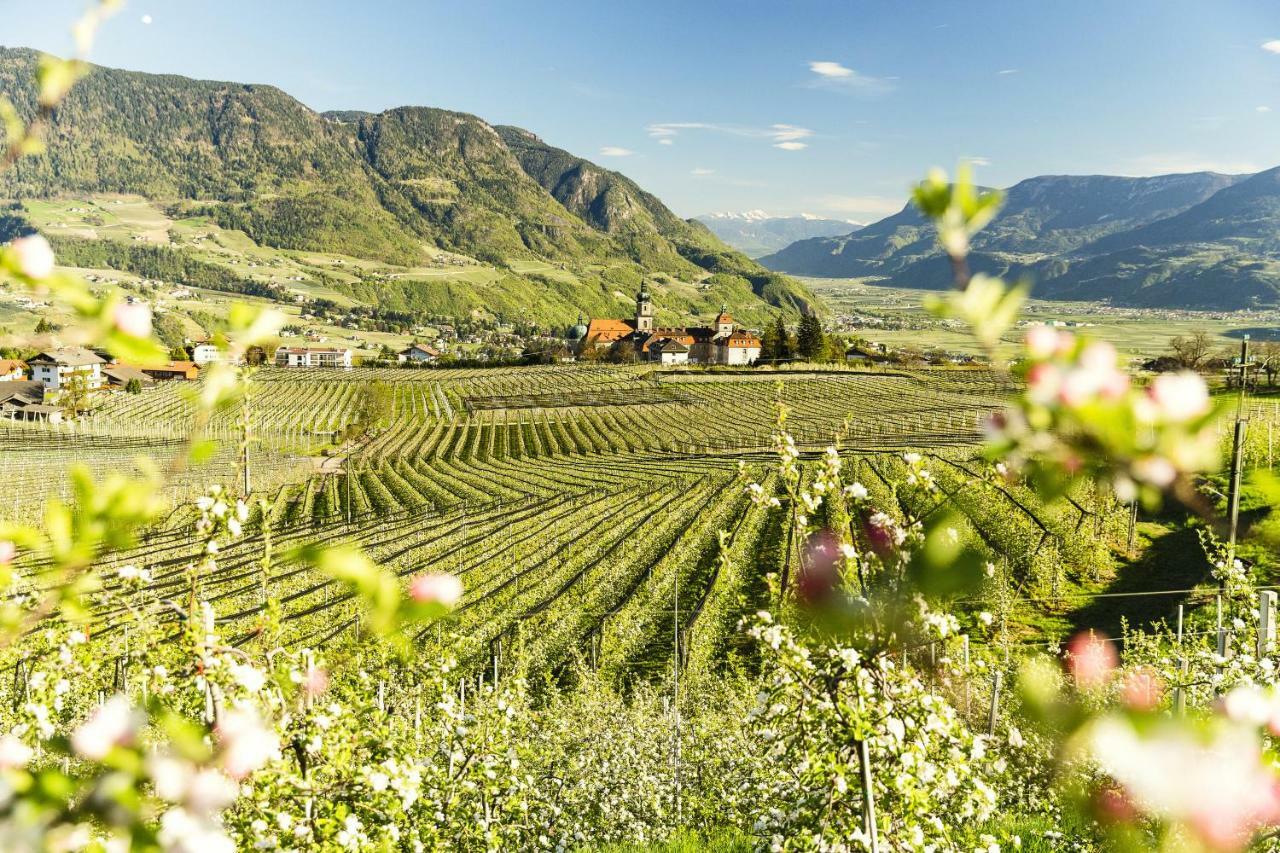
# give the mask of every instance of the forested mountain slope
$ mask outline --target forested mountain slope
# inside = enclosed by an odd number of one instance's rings
[[[975,238],[970,262],[975,269],[1031,278],[1040,297],[1103,300],[1143,306],[1228,309],[1280,305],[1280,168],[1251,176],[1202,173],[1136,178],[1105,176],[1047,176],[1028,179],[1009,189],[1003,210],[990,227]],[[930,288],[948,287],[949,273],[929,230],[910,206],[849,236],[803,240],[761,260],[767,267],[796,274],[838,277],[879,276],[888,284]]]
[[[515,260],[548,262],[589,283],[579,310],[598,307],[601,293],[625,292],[647,275],[678,284],[663,307],[679,312],[713,310],[715,299],[729,300],[737,311],[765,316],[771,308],[808,309],[812,298],[800,283],[764,269],[726,246],[699,225],[685,222],[627,178],[538,143],[509,144],[519,133],[507,127],[500,131],[473,115],[423,107],[402,107],[377,114],[354,111],[317,113],[275,87],[195,80],[95,67],[59,108],[49,128],[48,151],[0,175],[0,197],[20,200],[106,193],[132,193],[165,203],[172,217],[207,216],[224,228],[240,230],[261,245],[283,249],[333,252],[410,267],[427,262],[440,250],[464,255],[504,270]],[[26,117],[34,112],[35,51],[0,48],[0,88]],[[562,173],[549,184],[557,160],[573,161],[579,180]],[[541,171],[532,152],[540,146],[550,153]]]

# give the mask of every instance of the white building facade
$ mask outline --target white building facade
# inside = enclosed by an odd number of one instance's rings
[[[103,386],[104,380],[101,370],[105,360],[91,351],[83,348],[67,348],[43,352],[27,361],[32,373],[32,379],[39,382],[48,390],[58,390],[77,377],[82,379],[86,388],[92,390]]]
[[[277,367],[314,367],[351,368],[353,364],[353,355],[351,349],[337,348],[280,347],[276,350],[275,363]]]

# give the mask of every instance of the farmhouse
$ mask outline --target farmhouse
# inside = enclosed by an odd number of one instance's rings
[[[222,361],[223,355],[217,346],[209,342],[196,342],[192,348],[192,360],[195,365],[202,367],[207,364]]]
[[[0,359],[0,382],[17,381],[21,381],[25,379],[25,371],[27,366],[25,362],[15,359]]]
[[[643,284],[636,298],[636,311],[634,319],[593,318],[585,328],[579,326],[574,329],[579,351],[632,347],[637,358],[668,364],[713,364],[748,365],[760,358],[761,340],[749,331],[738,329],[732,317],[724,306],[711,327],[655,327],[652,300],[647,285]]]
[[[32,379],[40,383],[48,390],[57,390],[74,378],[82,379],[87,389],[96,389],[104,385],[101,370],[105,360],[88,349],[74,347],[42,352],[28,361],[32,371]]]
[[[62,418],[61,410],[44,404],[44,385],[38,381],[11,381],[0,385],[0,415],[17,420],[48,420],[52,422],[60,422]]]
[[[138,369],[145,374],[155,380],[194,380],[198,378],[199,369],[193,361],[171,361],[164,365],[150,366],[142,366]]]
[[[103,374],[108,384],[114,387],[126,387],[130,381],[137,380],[140,385],[145,386],[154,384],[155,380],[141,369],[121,363],[112,363],[103,368]]]
[[[324,347],[320,348],[304,347],[281,347],[276,350],[275,363],[277,367],[335,367],[348,368],[352,367],[352,350],[343,348]]]
[[[397,353],[397,360],[402,363],[417,363],[424,364],[434,362],[440,355],[439,351],[425,344],[416,343]]]

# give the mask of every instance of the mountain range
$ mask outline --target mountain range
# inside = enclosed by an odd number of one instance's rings
[[[498,286],[481,293],[465,277],[445,282],[380,282],[388,300],[410,311],[424,288],[448,286],[461,304],[565,323],[579,314],[622,311],[643,279],[657,291],[659,309],[675,316],[713,312],[724,302],[745,318],[763,321],[781,309],[792,316],[816,308],[812,296],[800,282],[766,269],[723,243],[698,222],[683,220],[625,176],[548,145],[527,130],[492,125],[473,115],[426,107],[404,107],[377,113],[346,111],[318,113],[276,88],[94,67],[57,110],[49,127],[47,153],[25,159],[0,175],[0,198],[17,200],[125,192],[157,201],[171,218],[205,216],[222,228],[242,231],[260,246],[342,254],[412,269],[447,251],[498,269]],[[34,114],[36,51],[0,47],[0,89],[26,118]],[[539,278],[515,270],[542,261],[564,275]]]
[[[841,236],[861,227],[860,223],[824,218],[808,214],[784,217],[772,216],[760,209],[738,212],[709,213],[695,217],[725,243],[754,258],[776,252],[799,240],[815,237]]]
[[[1111,176],[1044,176],[1027,179],[1008,189],[1002,213],[973,240],[970,262],[974,270],[1032,280],[1037,298],[1107,301],[1119,305],[1228,310],[1280,306],[1280,167],[1251,175],[1227,175],[1205,172],[1139,178]],[[796,275],[830,277],[875,277],[881,284],[938,290],[950,285],[950,272],[929,226],[909,204],[899,212],[850,234],[801,240],[760,260],[766,267]]]

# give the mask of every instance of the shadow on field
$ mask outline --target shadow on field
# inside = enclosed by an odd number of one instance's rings
[[[1159,524],[1144,523],[1138,526],[1145,546],[1139,559],[1120,568],[1114,581],[1103,590],[1103,594],[1125,594],[1116,598],[1099,597],[1067,615],[1074,630],[1095,629],[1115,638],[1121,634],[1121,619],[1127,619],[1130,628],[1138,628],[1167,619],[1172,625],[1176,619],[1177,605],[1188,601],[1187,594],[1153,595],[1133,595],[1137,593],[1190,589],[1210,578],[1210,571],[1195,530],[1188,528],[1170,530]]]

